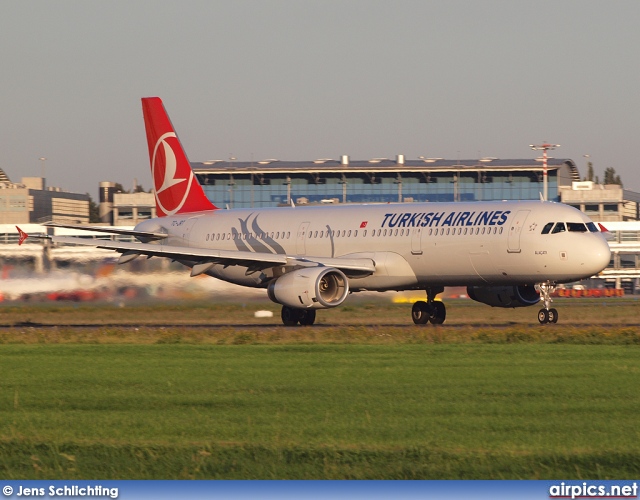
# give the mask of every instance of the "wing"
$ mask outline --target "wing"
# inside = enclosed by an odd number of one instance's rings
[[[338,268],[348,276],[361,276],[370,274],[375,271],[375,264],[372,259],[362,258],[346,258],[304,257],[281,254],[261,253],[242,251],[194,248],[153,243],[123,242],[91,240],[68,236],[48,236],[52,243],[75,244],[113,250],[122,254],[118,263],[124,263],[143,255],[149,257],[164,257],[190,264],[192,268],[191,276],[204,273],[214,265],[219,264],[226,266],[236,265],[246,267],[253,272],[276,266],[309,267],[322,266]]]
[[[151,240],[158,240],[166,238],[169,234],[139,231],[132,229],[127,229],[111,226],[94,226],[80,225],[62,224],[53,222],[49,222],[42,225],[49,227],[53,227],[64,228],[113,234],[132,236],[142,239]]]

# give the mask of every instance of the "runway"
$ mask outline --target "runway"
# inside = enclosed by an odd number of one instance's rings
[[[145,322],[137,323],[65,323],[61,322],[49,323],[23,321],[10,324],[0,324],[0,330],[4,330],[16,328],[24,328],[45,330],[52,329],[109,329],[118,328],[122,329],[141,328],[149,330],[177,329],[194,330],[208,329],[214,331],[251,331],[258,333],[265,330],[282,329],[289,331],[323,330],[341,328],[363,328],[403,330],[410,332],[432,329],[446,331],[477,329],[490,329],[501,330],[526,327],[534,329],[548,328],[553,329],[592,329],[596,327],[604,330],[616,328],[640,328],[640,322],[606,323],[572,323],[568,325],[562,323],[541,325],[533,320],[529,325],[521,322],[504,322],[492,324],[474,322],[437,325],[416,325],[412,323],[349,323],[343,324],[317,323],[312,326],[303,326],[287,327],[276,321],[269,323],[240,323],[228,324],[188,323],[184,322],[166,323],[149,323]]]

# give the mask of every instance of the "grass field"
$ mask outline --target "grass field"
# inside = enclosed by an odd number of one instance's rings
[[[255,327],[250,306],[113,308],[45,306],[0,309],[3,324],[14,326],[0,330],[0,477],[7,478],[430,478],[635,478],[640,467],[639,331],[636,300],[596,306],[562,302],[561,313],[590,326],[537,325],[531,309],[523,320],[482,306],[451,305],[449,310],[463,312],[469,324],[456,327],[407,327],[407,305],[367,304],[330,312],[318,328]],[[220,321],[232,318],[247,328],[186,328],[180,325]],[[80,328],[32,326],[37,323],[60,323],[84,325]],[[488,326],[485,313],[497,315],[498,329]],[[148,323],[170,321],[174,325],[159,329]],[[87,326],[87,322],[109,323],[109,327]]]

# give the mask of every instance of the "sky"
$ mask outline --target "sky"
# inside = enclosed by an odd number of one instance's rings
[[[538,154],[528,147],[545,141],[562,145],[550,156],[574,159],[583,177],[589,160],[602,181],[606,167],[614,167],[627,188],[640,192],[640,162],[634,148],[640,131],[640,2],[633,0],[598,1],[594,0],[465,0],[302,0],[58,1],[4,0],[0,6],[0,166],[15,183],[23,176],[46,176],[47,184],[98,197],[98,182],[106,180],[132,186],[135,178],[145,189],[151,187],[149,161],[139,98],[160,95],[191,161],[236,158],[241,161],[268,159],[305,160],[350,156],[353,161],[381,157],[473,159],[490,156],[505,159],[535,158]]]

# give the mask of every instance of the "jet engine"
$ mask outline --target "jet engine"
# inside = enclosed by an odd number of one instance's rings
[[[499,307],[510,308],[532,306],[540,301],[540,296],[533,285],[525,285],[521,286],[471,286],[467,287],[468,296],[473,300],[495,307]]]
[[[313,267],[300,269],[286,273],[270,283],[268,287],[268,296],[272,301],[289,307],[301,309],[305,308],[312,309],[330,308],[340,305],[346,298],[349,291],[348,280],[344,273],[337,269],[326,267]]]

